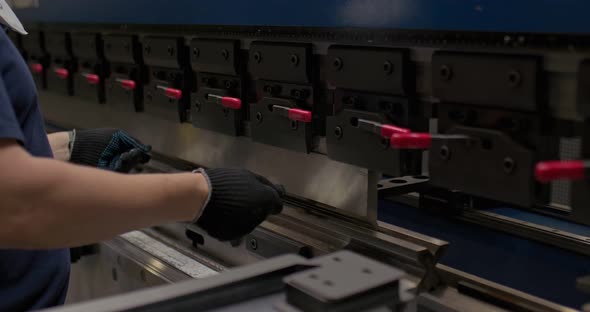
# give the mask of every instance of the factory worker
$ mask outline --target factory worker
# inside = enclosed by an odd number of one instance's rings
[[[264,178],[245,170],[235,169],[206,169],[195,172],[167,174],[122,174],[117,172],[129,170],[134,164],[148,161],[149,148],[122,131],[114,129],[81,130],[47,135],[37,100],[37,94],[31,74],[19,53],[4,31],[0,31],[0,290],[0,311],[18,311],[43,308],[63,304],[68,286],[70,256],[67,248],[101,241],[131,230],[179,221],[194,222],[212,236],[222,240],[236,239],[250,232],[270,214],[281,212],[284,191]],[[0,0],[0,20],[7,28],[25,33],[4,0]]]

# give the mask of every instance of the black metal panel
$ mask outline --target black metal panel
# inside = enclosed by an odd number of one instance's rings
[[[78,73],[74,74],[74,82],[73,80],[76,96],[77,96],[95,103],[103,103],[105,99],[105,86],[104,84],[105,74],[107,70],[105,62],[99,61],[91,61],[83,60],[85,61],[80,61]],[[86,75],[97,75],[99,78],[99,82],[95,84],[88,81]]]
[[[449,140],[434,140],[429,154],[429,171],[431,184],[435,186],[459,190],[469,194],[526,207],[532,206],[535,198],[535,184],[533,180],[533,169],[536,159],[533,151],[516,142],[502,132],[477,128],[457,127],[450,130],[448,134],[464,134],[473,139],[469,141]]]
[[[120,63],[111,63],[111,72],[109,78],[105,79],[106,97],[106,103],[118,110],[130,112],[143,110],[143,80],[141,77],[142,72],[140,65]],[[121,84],[120,80],[131,80],[135,82],[135,88],[131,90],[124,88]]]
[[[66,58],[72,56],[72,50],[70,34],[61,32],[48,32],[44,34],[45,44],[45,49],[52,57],[57,58]]]
[[[586,118],[590,118],[590,60],[586,59],[579,64],[578,76],[577,97],[578,95],[577,108],[578,112]]]
[[[283,236],[278,235],[266,230],[259,228],[257,228],[250,234],[245,237],[244,241],[248,250],[261,256],[264,258],[269,258],[287,254],[298,254],[307,257],[311,256],[311,251],[309,247],[301,243]]]
[[[45,54],[44,43],[44,34],[39,31],[32,31],[27,35],[22,37],[22,45],[24,50],[29,54],[34,54],[40,56]]]
[[[84,59],[101,59],[104,57],[103,50],[103,44],[102,39],[100,34],[81,33],[71,34],[72,46],[72,52],[76,57]]]
[[[198,72],[216,73],[230,75],[238,75],[239,49],[239,41],[235,40],[203,39],[193,39],[190,44],[190,49],[189,49],[191,60],[192,69]]]
[[[239,135],[243,132],[242,123],[246,104],[243,104],[242,109],[236,110],[224,107],[208,98],[208,94],[241,98],[241,91],[240,79],[232,76],[208,75],[202,73],[199,77],[201,80],[206,79],[216,79],[221,87],[219,88],[213,88],[206,86],[199,87],[198,92],[193,94],[191,98],[191,110],[192,122],[195,127],[206,129],[230,135]],[[228,85],[231,88],[223,88]]]
[[[143,50],[143,59],[146,65],[150,65],[162,67],[175,68],[180,68],[184,65],[189,63],[187,61],[186,49],[182,38],[170,37],[152,37],[148,36],[143,38],[142,42]]]
[[[250,105],[251,134],[254,141],[296,151],[310,153],[313,144],[312,123],[304,123],[291,120],[270,110],[273,105],[277,105],[287,107],[296,107],[293,101],[279,98],[264,97],[260,102]]]
[[[375,92],[399,95],[405,95],[409,92],[408,87],[412,78],[410,75],[410,67],[407,50],[399,49],[371,48],[364,48],[332,45],[328,50],[328,58],[329,68],[327,69],[328,77],[328,82],[334,87],[347,89],[360,90],[367,92]]]
[[[183,70],[158,67],[150,67],[147,71],[146,77],[148,81],[144,88],[144,112],[160,118],[176,122],[186,122],[187,116],[189,93],[186,88],[186,78],[190,79]],[[167,97],[161,87],[178,89],[182,91],[182,98],[177,100]]]
[[[541,58],[533,56],[521,56],[447,52],[437,52],[433,55],[432,66],[432,72],[433,94],[443,102],[463,103],[534,112],[543,107],[544,97],[539,95],[545,89],[541,78],[542,63]]]
[[[260,79],[307,84],[311,81],[312,56],[311,45],[307,44],[281,43],[253,42],[250,48],[249,57],[249,71],[255,79]]]
[[[142,51],[137,36],[127,35],[108,35],[104,37],[104,51],[105,56],[108,60],[113,62],[130,63],[141,63],[141,57]]]
[[[53,59],[51,65],[47,71],[47,86],[48,90],[66,95],[74,95],[74,77],[77,72],[77,64],[74,59],[68,58],[63,58],[57,57]],[[68,76],[64,78],[59,76],[55,71],[60,69],[64,69],[68,71]]]
[[[403,158],[407,154],[403,151],[389,148],[389,140],[377,134],[362,130],[356,124],[353,120],[364,119],[387,124],[387,120],[381,114],[348,109],[345,109],[336,115],[327,117],[327,124],[326,137],[328,157],[332,159],[383,172],[394,176],[405,175],[408,170],[404,166]]]

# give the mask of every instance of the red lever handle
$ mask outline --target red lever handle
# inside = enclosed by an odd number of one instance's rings
[[[41,73],[43,70],[43,65],[39,63],[34,63],[30,65],[31,71],[35,73]]]
[[[165,95],[169,98],[173,99],[178,100],[182,98],[182,91],[178,89],[170,88],[162,86],[157,86],[158,89],[164,90]]]
[[[432,142],[432,136],[428,133],[393,133],[390,138],[390,146],[395,148],[404,149],[430,149]]]
[[[57,76],[62,79],[67,79],[69,76],[69,71],[67,69],[63,68],[58,68],[54,70],[54,71]]]
[[[220,104],[225,107],[232,109],[239,109],[242,107],[242,103],[241,99],[232,97],[213,95],[214,94],[209,94],[207,95],[208,99],[214,99],[216,103]]]
[[[116,81],[120,83],[121,87],[128,90],[133,90],[136,88],[136,84],[135,81],[127,79],[116,79]]]
[[[546,161],[537,163],[535,170],[535,174],[536,180],[542,183],[547,183],[556,180],[582,180],[586,178],[585,172],[587,167],[584,161],[576,160],[571,161]]]
[[[99,84],[100,80],[100,78],[98,75],[94,74],[82,74],[86,79],[88,83],[94,85]]]
[[[298,121],[306,123],[310,123],[312,120],[312,112],[305,110],[294,108],[292,108],[288,110],[288,118],[295,121]]]
[[[387,138],[391,138],[392,135],[396,133],[409,133],[412,131],[409,129],[392,125],[385,124],[381,126],[381,136]]]

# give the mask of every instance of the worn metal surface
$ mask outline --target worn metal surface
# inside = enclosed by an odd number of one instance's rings
[[[284,184],[289,193],[340,209],[372,222],[376,221],[377,176],[361,168],[330,160],[324,155],[298,153],[252,142],[248,137],[232,137],[195,128],[188,124],[180,124],[166,121],[141,113],[113,112],[109,107],[102,105],[92,105],[85,101],[72,97],[65,97],[48,92],[40,91],[40,102],[44,116],[50,122],[63,126],[91,128],[96,127],[116,127],[126,130],[144,142],[151,145],[155,151],[208,167],[243,167],[266,176],[274,182]]]

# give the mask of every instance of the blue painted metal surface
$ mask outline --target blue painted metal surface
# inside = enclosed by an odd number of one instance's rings
[[[26,21],[100,23],[153,24],[238,25],[262,26],[260,25],[323,27],[370,27],[400,29],[455,30],[474,31],[518,32],[586,33],[590,33],[590,20],[587,15],[590,10],[590,1],[586,0],[320,0],[218,0],[212,1],[180,0],[40,0],[40,8],[17,10],[17,14]]]
[[[576,278],[590,274],[590,258],[585,256],[540,243],[520,238],[500,232],[448,218],[434,216],[418,209],[405,206],[385,201],[380,201],[379,218],[383,221],[448,241],[450,246],[447,252],[442,258],[441,263],[481,277],[531,294],[549,300],[578,309],[589,300],[590,296],[577,290],[575,284]]]

